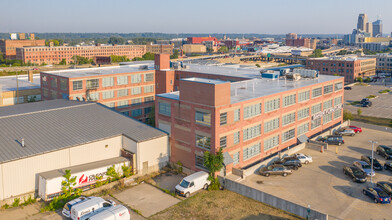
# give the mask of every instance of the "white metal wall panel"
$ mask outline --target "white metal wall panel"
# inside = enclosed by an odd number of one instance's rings
[[[150,167],[165,164],[169,161],[169,151],[168,136],[164,136],[164,137],[157,138],[147,141],[139,143],[138,144],[139,152],[138,159],[138,163],[139,171],[142,167],[143,162],[148,161],[149,168]]]

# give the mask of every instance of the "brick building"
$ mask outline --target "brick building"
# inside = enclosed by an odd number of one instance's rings
[[[17,57],[16,52],[17,48],[29,47],[34,46],[45,46],[45,40],[36,40],[34,36],[34,34],[30,34],[30,39],[25,39],[25,35],[23,34],[19,34],[20,38],[19,40],[0,40],[0,51],[4,54],[6,59],[17,59]]]
[[[304,47],[312,49],[316,49],[316,47],[317,41],[312,39],[306,38],[299,38],[297,39],[286,39],[286,46],[297,47]]]
[[[344,76],[344,80],[349,83],[354,82],[357,77],[368,77],[375,74],[376,68],[376,58],[362,57],[340,56],[338,57],[333,57],[311,58],[307,59],[306,64],[307,69],[319,70],[320,74],[331,75],[337,75]]]
[[[41,92],[43,100],[60,99],[65,99],[85,101],[93,101],[101,103],[122,113],[130,116],[141,121],[148,121],[149,114],[152,110],[154,104],[155,86],[155,72],[151,61],[147,66],[145,61],[138,64],[116,67],[107,67],[79,69],[41,72]]]
[[[171,162],[181,161],[184,166],[193,170],[205,169],[203,165],[203,151],[214,153],[222,148],[224,153],[225,161],[234,161],[225,165],[225,173],[230,173],[233,168],[242,168],[255,163],[270,155],[297,144],[300,136],[312,137],[342,122],[343,77],[322,75],[317,78],[296,81],[282,80],[261,79],[260,74],[228,70],[222,67],[199,69],[193,69],[193,67],[185,67],[181,70],[171,70],[164,56],[156,57],[156,73],[157,89],[155,115],[157,127],[169,133],[171,138]]]
[[[204,42],[205,41],[213,41],[217,42],[219,40],[215,37],[188,37],[187,39],[187,43],[190,44],[200,44]]]
[[[32,47],[16,48],[16,57],[26,63],[29,62],[37,64],[43,64],[41,63],[52,64],[57,64],[64,59],[66,60],[66,63],[74,62],[73,57],[76,56],[80,56],[92,59],[96,56],[111,56],[109,55],[125,56],[130,59],[132,59],[135,57],[142,57],[146,52],[146,45],[102,45],[98,46],[63,46],[49,47],[45,46],[41,47]]]
[[[172,55],[173,53],[174,48],[174,44],[147,44],[146,47],[146,52],[157,54],[162,54],[160,53],[168,54]]]

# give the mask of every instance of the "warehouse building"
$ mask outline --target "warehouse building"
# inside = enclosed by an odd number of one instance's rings
[[[41,173],[83,165],[90,167],[97,163],[102,165],[102,161],[122,161],[115,158],[125,158],[130,161],[133,170],[137,173],[143,175],[157,170],[166,165],[169,159],[168,136],[167,134],[124,115],[118,113],[98,103],[81,102],[58,99],[54,100],[9,106],[0,108],[0,167],[0,202],[12,201],[16,197],[21,197],[38,193],[39,176],[48,176]]]

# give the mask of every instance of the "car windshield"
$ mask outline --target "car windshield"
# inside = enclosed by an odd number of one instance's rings
[[[364,169],[371,169],[371,166],[367,164],[363,164],[362,167]]]
[[[188,188],[189,184],[189,182],[185,180],[182,180],[180,184],[180,186],[184,188]]]
[[[389,195],[387,193],[381,190],[381,191],[378,192],[379,196],[383,197],[387,197]]]
[[[353,170],[354,175],[363,175],[363,172],[359,170]]]
[[[385,150],[388,154],[392,154],[392,150],[389,148],[385,148]]]
[[[386,191],[391,192],[392,192],[392,188],[387,184],[384,183],[383,186]]]
[[[64,206],[64,209],[68,211],[70,210],[72,206],[68,203],[67,202]]]

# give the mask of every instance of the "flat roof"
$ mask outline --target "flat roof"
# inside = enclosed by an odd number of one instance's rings
[[[155,62],[151,61],[150,62],[146,62],[140,63],[138,62],[131,65],[124,65],[118,66],[104,67],[90,68],[76,69],[72,69],[53,71],[44,71],[41,73],[45,73],[59,76],[67,78],[77,78],[82,77],[97,76],[106,75],[117,74],[126,73],[137,72],[150,71],[154,70],[154,63]]]
[[[115,111],[103,105],[98,103],[71,101],[61,99],[53,100],[22,104],[4,107],[0,107],[0,163],[7,162],[28,157],[51,152],[98,141],[123,135],[131,139],[136,142],[142,142],[168,135],[161,131]],[[20,146],[22,138],[24,139],[25,147]]]
[[[181,71],[188,72],[193,72],[205,74],[212,74],[217,75],[230,76],[242,78],[247,79],[256,78],[260,78],[261,76],[260,72],[261,68],[255,68],[247,67],[236,65],[207,65],[189,64],[185,64],[186,68],[181,69]]]
[[[202,78],[196,77],[192,77],[190,78],[180,79],[183,81],[190,81],[202,83],[209,84],[214,84],[214,85],[218,84],[227,83],[228,81],[219,80],[211,79]]]
[[[6,76],[0,77],[0,90],[4,92],[9,91],[16,91],[17,89],[22,90],[35,89],[40,88],[40,74],[34,74],[33,77],[33,82],[28,81],[28,75],[18,75],[18,77],[16,79],[16,76]],[[17,83],[17,79],[18,78],[18,81]]]
[[[374,59],[370,57],[364,57],[348,56],[334,56],[332,57],[325,57],[313,58],[309,58],[309,60],[321,60],[338,61],[350,61],[363,60]]]

